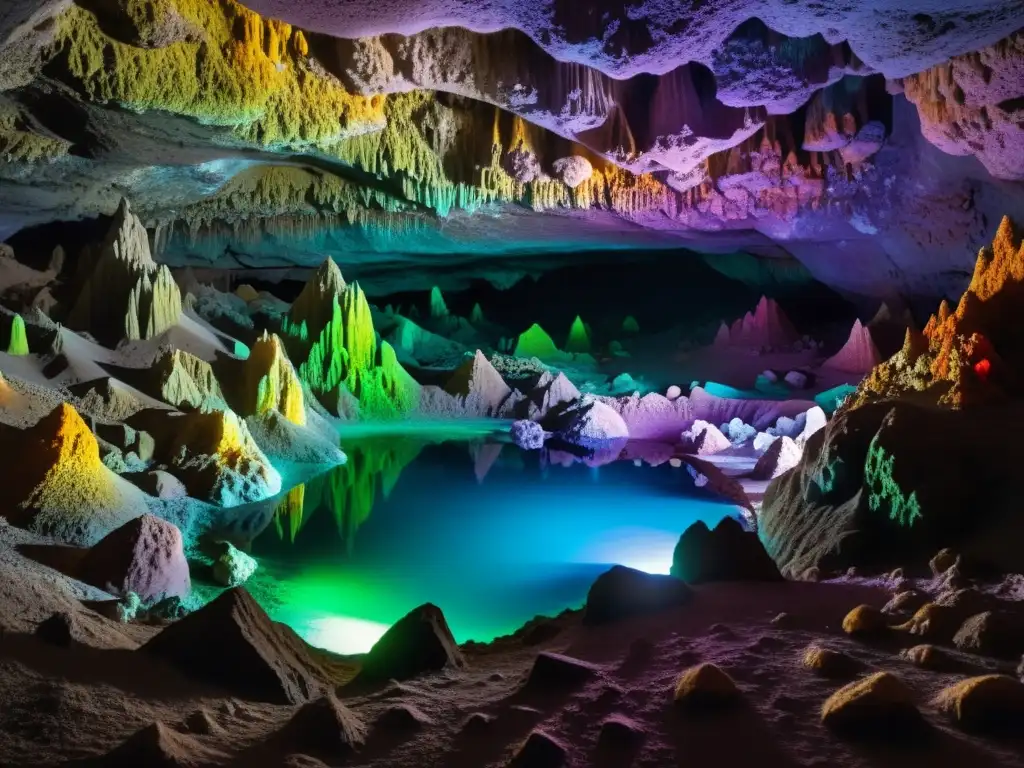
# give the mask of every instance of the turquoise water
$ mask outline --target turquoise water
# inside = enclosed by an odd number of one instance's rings
[[[366,652],[391,623],[419,604],[430,601],[442,607],[457,640],[487,640],[512,632],[537,614],[553,615],[582,603],[593,579],[616,562],[653,573],[667,573],[679,534],[696,519],[713,524],[733,509],[695,488],[685,468],[621,461],[590,467],[566,453],[527,452],[487,437],[420,434],[377,435],[342,441],[349,463],[290,492],[279,506],[271,525],[253,542],[252,553],[261,563],[253,590],[274,619],[289,624],[310,643],[341,653]]]

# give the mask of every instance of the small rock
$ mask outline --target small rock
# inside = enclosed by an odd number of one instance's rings
[[[692,591],[686,583],[672,576],[654,575],[622,566],[615,566],[597,578],[588,591],[583,623],[591,625],[612,623],[635,616],[659,612],[688,603],[692,598]]]
[[[914,590],[906,590],[896,594],[882,609],[882,613],[893,615],[906,614],[915,612],[929,600],[928,595]]]
[[[849,738],[858,739],[891,738],[902,739],[920,733],[924,722],[915,702],[913,694],[897,677],[887,672],[879,672],[846,686],[833,693],[822,707],[821,720],[825,726]]]
[[[180,597],[170,597],[158,602],[148,609],[147,614],[149,618],[153,619],[174,621],[186,617],[189,612],[184,603]]]
[[[436,605],[424,604],[411,612],[394,624],[371,649],[364,659],[362,667],[356,679],[357,682],[383,682],[391,679],[406,680],[427,672],[437,671],[449,667],[465,667],[465,661],[455,642],[442,611]]]
[[[345,706],[332,694],[328,695],[302,705],[277,735],[278,740],[303,751],[311,749],[318,753],[331,756],[337,759],[351,754],[365,741],[366,729],[359,717]]]
[[[685,670],[677,681],[674,694],[674,700],[677,704],[689,707],[714,707],[735,704],[740,698],[740,692],[732,678],[714,664],[704,663]]]
[[[862,604],[850,611],[843,620],[842,625],[843,631],[852,636],[865,636],[876,635],[885,632],[888,628],[885,616],[880,610],[868,605]]]
[[[677,400],[682,394],[681,388],[677,385],[670,385],[666,391],[665,398],[671,401]]]
[[[799,576],[799,581],[812,582],[817,582],[821,581],[820,570],[817,566],[811,566],[803,571]]]
[[[222,730],[216,722],[210,712],[205,709],[200,708],[188,716],[183,723],[183,727],[187,732],[199,735],[209,735]]]
[[[845,577],[852,579],[859,578],[860,574],[859,569],[855,566],[851,566],[846,572]]]
[[[792,387],[796,389],[805,389],[808,385],[808,377],[806,373],[799,371],[793,370],[786,373],[783,380]]]
[[[844,653],[816,645],[811,645],[804,651],[803,662],[805,666],[821,676],[829,678],[849,678],[858,673],[862,668],[862,664],[852,657]]]
[[[955,659],[942,649],[930,644],[921,644],[900,651],[900,657],[921,668],[936,671],[952,671],[957,669],[960,665]]]
[[[523,419],[514,422],[510,429],[510,434],[514,443],[525,450],[537,450],[543,447],[545,438],[545,432],[541,425],[535,422]]]
[[[946,642],[950,642],[958,627],[963,620],[963,612],[951,606],[942,606],[929,601],[919,608],[907,622],[894,628],[921,637]]]
[[[65,648],[70,647],[77,629],[76,620],[73,615],[67,612],[59,612],[52,615],[37,626],[35,632],[36,637],[52,645]]]
[[[945,689],[936,696],[933,703],[939,710],[949,715],[958,725],[966,730],[987,732],[994,731],[1019,733],[1021,720],[1024,716],[1024,684],[1014,678],[1003,675],[985,675],[964,680]]]
[[[602,722],[598,738],[598,749],[605,752],[632,751],[638,748],[643,741],[645,736],[643,728],[636,722],[622,715],[612,715]]]
[[[794,629],[799,623],[794,615],[783,612],[778,614],[771,620],[771,624],[781,629]]]
[[[934,576],[939,576],[944,573],[958,561],[959,557],[951,549],[941,549],[929,562],[930,569]]]
[[[567,764],[567,751],[563,745],[545,732],[538,730],[534,730],[517,752],[509,764],[515,768],[561,768]]]
[[[223,550],[213,565],[212,574],[216,583],[228,587],[235,587],[245,583],[256,571],[258,564],[254,558],[236,548],[230,542],[222,542]]]
[[[967,618],[953,637],[953,642],[960,651],[989,656],[1008,658],[1019,657],[1024,650],[1024,627],[1021,620],[1016,616],[1002,612],[986,611]]]
[[[538,691],[562,690],[580,687],[598,675],[600,668],[584,661],[560,654],[543,652],[536,657],[525,687],[529,690]]]

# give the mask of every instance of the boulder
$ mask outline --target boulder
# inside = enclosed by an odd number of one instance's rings
[[[770,558],[754,533],[745,531],[737,521],[730,517],[725,517],[710,531],[702,520],[692,524],[682,535],[674,550],[671,575],[688,583],[700,583],[718,581],[778,581],[782,579],[778,569]]]
[[[535,422],[523,419],[514,421],[509,431],[514,443],[525,450],[537,450],[543,447],[545,438],[545,432],[541,425]]]
[[[347,758],[366,740],[366,729],[360,718],[337,699],[331,692],[327,695],[303,704],[274,738],[279,744],[305,752],[311,751],[318,755],[329,756],[332,764]]]
[[[372,648],[363,660],[361,668],[354,682],[363,683],[383,682],[391,679],[406,680],[425,673],[438,671],[447,667],[463,667],[465,661],[455,642],[441,609],[429,603],[416,608],[393,625]]]
[[[528,737],[513,757],[509,764],[513,768],[561,768],[568,764],[568,754],[565,746],[548,734],[539,730],[534,730]]]
[[[305,702],[318,695],[330,685],[328,675],[314,658],[309,647],[288,627],[274,622],[243,587],[227,590],[209,604],[168,626],[141,647],[140,651],[163,659],[187,676],[218,685],[231,695],[278,704],[295,704]]]
[[[615,622],[634,616],[658,612],[687,603],[692,597],[692,590],[682,581],[672,576],[655,575],[618,565],[600,575],[590,588],[585,607],[584,624],[602,624]]]
[[[958,661],[943,649],[929,644],[920,644],[900,651],[900,657],[908,661],[915,666],[934,671],[955,671],[961,667]]]
[[[678,678],[674,693],[674,700],[677,705],[698,708],[710,708],[737,704],[740,698],[740,692],[732,678],[718,667],[710,663],[704,663],[685,670]]]
[[[842,624],[843,631],[849,635],[857,637],[867,637],[884,633],[888,628],[886,617],[880,610],[872,606],[862,604],[851,610],[844,618]]]
[[[953,643],[962,651],[981,655],[1005,658],[1019,658],[1024,651],[1024,623],[1021,619],[1020,615],[1006,611],[985,611],[967,618],[953,637]]]
[[[184,597],[189,594],[191,587],[188,565],[184,553],[181,533],[175,525],[149,514],[145,514],[123,525],[106,536],[89,550],[83,559],[77,575],[81,580],[122,597],[131,592],[137,594],[143,603],[150,604],[169,597]]]
[[[629,431],[621,416],[611,407],[588,394],[567,405],[553,408],[542,424],[561,439],[574,444],[585,444],[625,438],[629,438]]]
[[[854,676],[863,669],[863,664],[847,654],[817,645],[811,645],[804,651],[803,662],[804,666],[823,677],[830,678],[849,678]]]
[[[763,480],[771,480],[789,471],[799,464],[802,454],[802,449],[794,440],[786,436],[782,436],[774,439],[768,447],[764,454],[760,456],[750,476],[754,479]]]
[[[212,574],[215,581],[222,586],[233,587],[243,584],[251,577],[258,567],[257,561],[249,555],[237,549],[230,542],[222,542],[223,551],[215,561],[212,568]]]
[[[1024,715],[1024,684],[1013,678],[1002,675],[984,675],[963,680],[941,691],[933,701],[933,705],[950,716],[957,725],[966,730],[988,732],[992,731],[1013,733],[1019,735],[1020,723]]]
[[[164,768],[185,768],[192,766],[215,764],[224,759],[224,755],[206,746],[192,735],[181,733],[159,721],[142,728],[113,750],[97,760],[95,764],[103,766],[150,766]]]
[[[821,713],[822,724],[846,737],[854,739],[876,739],[881,738],[902,739],[921,732],[924,722],[911,691],[900,679],[888,672],[879,672],[837,690],[824,704]]]
[[[579,688],[598,676],[601,670],[596,666],[575,658],[552,652],[542,652],[536,656],[524,689],[531,692],[546,692],[570,690]]]

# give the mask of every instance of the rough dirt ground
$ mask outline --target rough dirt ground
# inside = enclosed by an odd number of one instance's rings
[[[975,768],[1024,766],[1024,738],[1015,742],[963,735],[927,704],[934,693],[967,674],[943,674],[920,670],[897,656],[898,648],[915,644],[920,638],[902,637],[867,645],[842,633],[841,618],[857,603],[881,606],[890,595],[879,586],[845,583],[721,584],[698,587],[694,602],[677,610],[601,628],[583,627],[578,614],[566,614],[518,637],[466,648],[467,669],[431,675],[356,696],[339,695],[369,728],[366,745],[347,761],[311,751],[322,763],[271,746],[271,737],[285,725],[295,708],[239,701],[132,650],[159,628],[115,624],[75,603],[99,594],[24,558],[11,548],[30,535],[0,524],[0,766],[49,766],[106,753],[140,729],[159,721],[171,731],[185,733],[188,716],[204,709],[212,722],[209,734],[190,733],[175,765],[232,765],[236,766],[327,765],[476,768],[506,765],[533,729],[540,729],[567,747],[570,766],[881,766],[971,766]],[[819,723],[820,704],[845,681],[823,679],[802,665],[803,652],[812,641],[845,652],[864,663],[865,673],[884,669],[895,673],[915,691],[932,734],[905,747],[858,745],[837,738]],[[672,690],[681,670],[701,661],[714,662],[734,678],[742,693],[742,706],[728,711],[685,714],[672,705]],[[592,680],[575,689],[524,687],[534,660],[541,650],[555,650],[596,665]],[[601,725],[608,717],[624,718],[645,734],[635,759],[597,747]],[[52,647],[30,634],[37,623],[56,610],[72,611],[80,630],[71,648]],[[421,725],[401,728],[388,722],[388,713],[397,707],[412,707]],[[962,656],[978,670],[995,668],[996,663]],[[488,716],[488,724],[466,725],[475,712]],[[779,613],[788,614],[788,622],[772,622]]]

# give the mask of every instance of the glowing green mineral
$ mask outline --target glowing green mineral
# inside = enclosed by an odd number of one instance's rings
[[[22,317],[16,314],[13,319],[10,340],[7,352],[11,355],[16,355],[21,356],[29,354],[29,348],[27,339],[25,323]]]
[[[589,353],[591,350],[591,343],[588,330],[581,318],[577,316],[572,324],[564,347],[565,351],[575,353]]]
[[[471,324],[476,325],[482,324],[484,321],[484,317],[482,309],[479,303],[475,303],[470,314],[470,320]]]
[[[439,287],[435,286],[431,289],[430,300],[430,315],[434,318],[440,318],[449,316],[449,311]]]
[[[623,321],[622,326],[622,330],[627,333],[635,334],[639,332],[640,329],[637,320],[632,315],[628,315]]]
[[[560,354],[552,339],[542,327],[535,323],[526,331],[520,334],[513,354],[517,357],[536,357],[542,359],[556,357]]]

